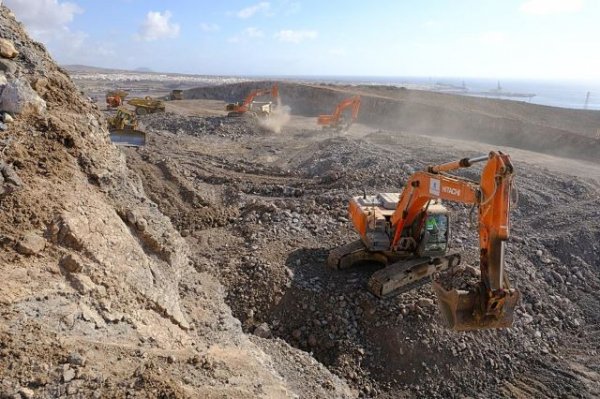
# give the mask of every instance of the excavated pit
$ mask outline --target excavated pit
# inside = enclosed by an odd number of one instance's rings
[[[518,206],[512,211],[513,229],[507,252],[508,274],[513,283],[524,295],[511,330],[455,333],[441,327],[435,299],[429,286],[394,298],[379,300],[366,291],[366,282],[373,268],[334,272],[324,266],[329,249],[356,239],[346,215],[347,198],[363,191],[396,191],[411,173],[429,163],[437,163],[485,152],[489,145],[479,145],[477,151],[438,144],[437,138],[416,136],[356,124],[346,136],[334,137],[311,126],[312,119],[297,117],[279,135],[259,130],[246,120],[236,120],[217,135],[199,119],[193,132],[169,127],[185,125],[185,116],[167,115],[159,129],[149,128],[150,145],[143,149],[126,151],[130,168],[140,171],[145,188],[153,199],[167,183],[193,190],[205,212],[222,213],[217,225],[202,224],[181,231],[190,245],[195,269],[214,275],[226,287],[226,301],[246,332],[281,339],[308,353],[367,397],[388,398],[421,395],[429,397],[509,395],[524,396],[584,395],[593,396],[598,392],[597,327],[599,275],[598,252],[599,225],[571,222],[597,218],[600,202],[596,181],[549,171],[555,166],[533,153],[516,151],[517,185],[520,191]],[[468,227],[469,209],[450,204],[454,221],[453,249],[463,252],[463,263],[478,269],[477,232]],[[190,202],[156,199],[159,207],[174,221],[189,212]],[[169,163],[169,180],[147,171],[167,159]],[[477,179],[478,170],[467,170],[463,175]]]
[[[0,135],[3,180],[0,219],[0,269],[5,279],[0,289],[0,397],[299,397],[304,398],[357,397],[599,397],[600,247],[598,164],[539,155],[523,148],[598,161],[598,144],[591,139],[600,119],[599,112],[562,110],[536,106],[377,87],[329,87],[283,83],[280,87],[284,104],[292,107],[292,121],[277,134],[246,119],[226,119],[222,112],[208,112],[216,103],[189,100],[239,98],[253,83],[187,91],[185,103],[167,103],[169,112],[141,118],[149,137],[144,148],[119,150],[109,142],[103,115],[78,94],[78,90],[40,45],[30,40],[6,7],[0,6],[0,37],[13,41],[20,55],[3,63],[16,71],[8,79],[21,78],[46,102],[46,110],[20,114]],[[386,300],[378,300],[364,289],[370,269],[333,272],[324,267],[329,249],[357,238],[346,216],[347,198],[363,191],[397,191],[412,172],[429,164],[485,153],[491,145],[452,140],[448,136],[501,145],[514,157],[520,200],[512,215],[513,229],[507,255],[509,277],[524,295],[512,330],[454,333],[439,325],[436,301],[428,287]],[[337,100],[357,92],[364,96],[360,122],[340,137],[314,128],[314,115],[330,111]],[[477,265],[477,236],[467,224],[469,209],[450,205],[454,219],[453,248],[463,251],[465,264]],[[198,107],[203,115],[191,114]]]

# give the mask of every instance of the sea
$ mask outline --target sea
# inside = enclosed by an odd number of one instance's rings
[[[595,110],[600,110],[600,82],[568,81],[561,81],[494,79],[399,77],[384,77],[350,76],[339,77],[331,76],[296,76],[294,80],[341,84],[380,85],[389,85],[411,89],[418,89],[462,95],[492,98],[565,108]]]

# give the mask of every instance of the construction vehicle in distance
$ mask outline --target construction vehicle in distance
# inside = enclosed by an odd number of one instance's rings
[[[361,103],[361,99],[360,96],[353,96],[342,101],[337,105],[332,115],[319,115],[317,121],[318,125],[320,125],[325,129],[332,129],[336,131],[347,131],[350,127],[357,119]],[[348,118],[344,113],[345,109],[350,109],[351,112]]]
[[[135,107],[135,113],[138,115],[145,115],[150,113],[165,112],[165,106],[163,102],[159,100],[147,96],[143,98],[133,98],[127,101],[128,104]]]
[[[329,268],[344,269],[362,262],[376,262],[386,266],[371,276],[368,285],[371,292],[379,297],[402,293],[420,286],[447,269],[451,270],[461,262],[460,253],[449,253],[450,225],[449,212],[440,200],[453,201],[478,207],[480,246],[480,280],[476,289],[469,291],[453,289],[447,290],[442,280],[434,280],[433,287],[439,302],[440,311],[451,329],[465,330],[508,327],[512,325],[514,309],[520,297],[519,291],[510,288],[504,272],[504,244],[509,236],[509,215],[513,168],[509,156],[500,152],[491,152],[486,156],[467,158],[435,166],[416,172],[410,177],[401,193],[386,193],[358,196],[351,199],[349,206],[349,214],[356,230],[361,235],[359,240],[332,250],[327,261]],[[487,160],[479,183],[446,173]]]
[[[107,108],[117,108],[123,105],[124,98],[129,94],[125,91],[121,90],[115,90],[113,91],[109,91],[106,95],[106,100]]]
[[[175,100],[183,100],[183,90],[176,89],[178,90],[172,90],[168,98],[168,99],[172,101]]]
[[[142,131],[138,130],[138,121],[136,115],[131,111],[125,108],[119,107],[115,116],[109,118],[107,119],[111,141],[117,145],[138,147],[146,144],[146,134]]]
[[[242,101],[234,103],[230,103],[226,105],[226,111],[228,111],[228,117],[236,117],[245,115],[249,115],[263,119],[267,119],[279,101],[279,92],[278,85],[274,84],[270,89],[258,89],[254,90]],[[271,101],[265,102],[261,102],[254,100],[258,97],[271,94]]]

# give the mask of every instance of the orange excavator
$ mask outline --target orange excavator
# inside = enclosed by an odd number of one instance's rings
[[[361,239],[330,251],[327,263],[330,268],[343,269],[361,263],[380,263],[385,266],[373,274],[368,282],[369,290],[378,297],[401,293],[419,287],[434,278],[433,288],[438,300],[440,310],[449,327],[455,330],[466,330],[511,327],[514,309],[520,297],[519,291],[511,288],[504,272],[504,245],[509,236],[509,217],[513,167],[509,156],[500,152],[491,152],[486,156],[467,158],[435,166],[416,172],[410,177],[401,193],[381,193],[369,196],[365,194],[351,199],[349,206],[349,215]],[[449,253],[449,240],[451,236],[449,213],[442,200],[466,204],[478,209],[478,219],[480,250],[480,270],[479,281],[466,290],[452,287],[452,278],[444,280],[459,265],[461,258],[460,253]],[[487,160],[483,169],[479,183],[447,173]]]
[[[123,105],[124,100],[128,93],[122,90],[117,90],[113,91],[109,91],[106,95],[106,100],[107,108],[117,108]]]
[[[357,120],[358,114],[360,108],[361,100],[360,96],[353,96],[342,101],[337,105],[332,115],[319,115],[317,121],[318,125],[320,125],[324,128],[333,129],[337,131],[344,131],[348,130],[352,123],[353,123]],[[344,111],[349,108],[351,108],[350,118],[344,118]]]
[[[277,103],[279,99],[279,92],[278,85],[274,84],[270,89],[258,89],[254,90],[249,94],[246,97],[242,102],[230,103],[225,106],[229,117],[243,116],[244,114],[249,113],[255,116],[264,118],[269,116],[272,109],[273,105]],[[272,101],[268,102],[258,102],[254,100],[258,97],[271,94]]]

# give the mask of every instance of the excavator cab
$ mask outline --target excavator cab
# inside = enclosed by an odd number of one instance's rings
[[[437,203],[429,206],[423,226],[422,237],[420,241],[420,245],[417,251],[418,255],[423,257],[427,256],[431,257],[442,256],[447,253],[449,236],[449,215],[447,209],[442,205]]]

